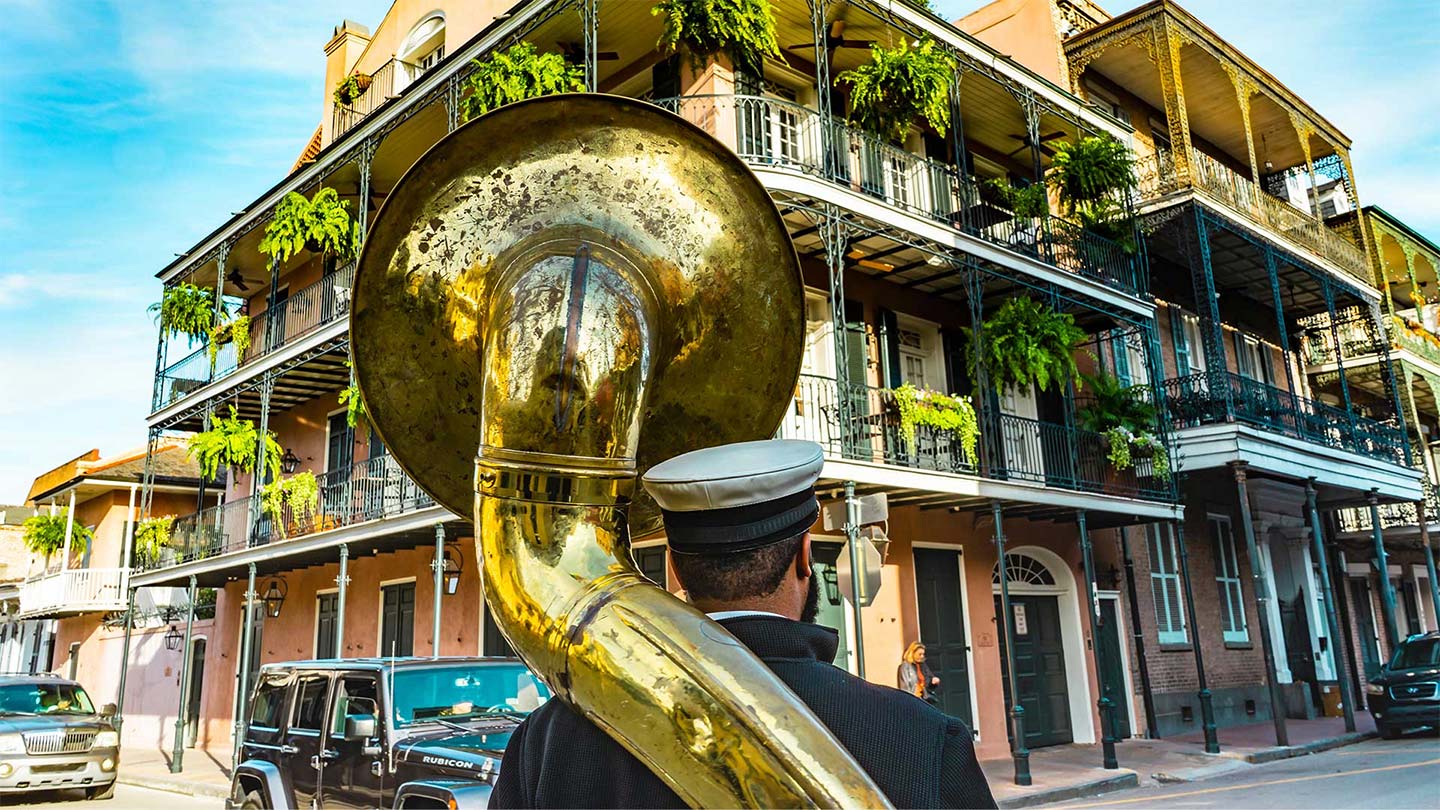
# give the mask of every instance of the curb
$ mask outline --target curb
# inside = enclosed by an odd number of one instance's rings
[[[1247,753],[1239,758],[1252,764],[1260,764],[1317,753],[1357,743],[1377,736],[1375,732],[1353,732],[1334,737],[1318,740],[1294,746],[1273,747]]]
[[[199,798],[229,799],[229,792],[227,787],[199,781],[188,781],[179,776],[170,778],[149,776],[126,775],[122,773],[117,776],[117,783],[155,790],[187,795]]]
[[[1140,786],[1137,774],[1132,771],[1100,779],[1078,784],[1043,790],[999,800],[996,804],[1003,810],[1010,810],[1095,796],[1106,793]]]

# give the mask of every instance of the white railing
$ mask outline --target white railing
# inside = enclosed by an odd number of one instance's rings
[[[128,568],[86,568],[64,570],[31,578],[22,583],[20,589],[20,616],[24,618],[54,615],[71,615],[124,609]]]

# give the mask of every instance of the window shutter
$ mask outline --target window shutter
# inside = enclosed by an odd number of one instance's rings
[[[1177,377],[1187,376],[1192,373],[1191,348],[1183,314],[1178,309],[1172,308],[1168,310]]]
[[[674,98],[680,96],[680,55],[676,54],[660,62],[652,67],[652,97],[656,100]]]
[[[853,415],[862,416],[869,414],[869,398],[866,393],[868,382],[868,355],[866,342],[865,325],[862,302],[847,298],[845,302],[845,339],[846,355],[845,359],[851,391],[849,393],[852,401]]]
[[[963,332],[957,330],[943,329],[941,334],[947,384],[949,393],[957,395],[970,395],[973,391],[973,383],[967,364],[965,353],[966,338]]]
[[[899,330],[897,316],[892,310],[878,309],[879,337],[882,364],[881,379],[883,385],[894,389],[903,383],[899,342]]]

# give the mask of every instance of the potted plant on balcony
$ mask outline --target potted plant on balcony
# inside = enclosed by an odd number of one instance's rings
[[[780,57],[774,17],[768,0],[660,0],[651,10],[652,15],[662,17],[663,30],[657,45],[667,55],[683,49],[689,52],[693,64],[698,68],[718,54],[726,53],[737,71],[756,76],[761,75],[764,57]]]
[[[67,518],[67,510],[62,510],[54,514],[37,514],[27,519],[22,526],[22,540],[26,549],[33,553],[43,555],[45,562],[45,568],[49,569],[50,557],[64,549]],[[83,524],[76,522],[71,527],[71,535],[70,544],[72,553],[84,551],[93,539],[93,532]],[[63,560],[62,568],[68,565],[68,560]]]
[[[1120,200],[1136,183],[1135,161],[1129,147],[1110,136],[1093,136],[1057,144],[1047,176],[1048,183],[1055,191],[1062,210],[1085,230],[1115,242],[1125,254],[1133,254],[1139,249],[1134,234],[1133,219]]]
[[[311,524],[319,505],[319,487],[317,477],[311,471],[304,471],[266,485],[261,491],[261,505],[266,515],[270,517],[272,525],[282,538],[301,533]]]
[[[231,342],[235,344],[237,365],[242,362],[251,342],[250,326],[252,320],[246,315],[240,314],[231,319],[218,324],[211,328],[207,348],[210,370],[214,372],[219,349],[224,345]]]
[[[959,443],[965,465],[974,466],[977,460],[977,446],[980,433],[977,415],[969,396],[950,396],[926,389],[921,389],[907,383],[890,392],[899,416],[901,435],[913,453],[917,448],[916,427],[922,425],[938,430],[952,432]]]
[[[550,52],[541,53],[530,42],[519,42],[505,51],[494,54],[485,60],[472,62],[474,70],[462,87],[460,119],[465,122],[507,104],[551,94],[584,91],[584,68],[567,61],[562,54]]]
[[[966,329],[968,362],[979,373],[979,363],[998,389],[1026,389],[1032,385],[1043,392],[1053,384],[1060,385],[1078,374],[1075,356],[1086,336],[1085,332],[1076,325],[1073,314],[1058,312],[1031,297],[1021,295],[1006,300],[982,325],[981,346],[977,349],[974,331]]]
[[[337,83],[333,93],[334,102],[340,106],[349,107],[359,99],[369,87],[372,82],[372,76],[356,72],[349,75]]]
[[[192,435],[187,442],[187,456],[199,463],[202,479],[212,480],[221,468],[248,473],[254,471],[256,462],[257,429],[251,421],[239,419],[236,409],[232,404],[228,417],[220,416],[214,418],[211,429]],[[271,477],[279,477],[282,452],[273,432],[267,432],[265,439],[265,466]]]
[[[156,315],[158,324],[167,337],[185,335],[192,346],[197,339],[208,336],[216,317],[216,303],[214,290],[202,288],[186,283],[165,288],[161,301],[150,305],[147,311]],[[222,301],[219,311],[220,317],[225,317],[228,313]]]
[[[915,45],[904,39],[894,48],[871,45],[871,62],[839,74],[837,81],[851,86],[851,120],[863,129],[897,143],[902,143],[912,124],[922,116],[936,131],[944,132],[949,127],[951,110],[949,94],[956,70],[955,59],[932,39],[924,38]]]
[[[134,552],[135,564],[140,568],[151,568],[168,562],[167,557],[173,559],[174,550],[170,545],[174,516],[143,518],[136,524],[134,532]]]
[[[274,261],[284,263],[303,249],[321,255],[333,255],[342,261],[352,260],[358,251],[358,229],[348,210],[348,203],[339,199],[338,192],[332,188],[320,188],[310,200],[297,192],[288,193],[276,207],[274,214],[259,245],[260,252]]]
[[[1105,437],[1108,461],[1115,470],[1122,471],[1132,468],[1136,460],[1147,459],[1151,462],[1154,477],[1167,482],[1171,476],[1168,454],[1164,445],[1155,434],[1158,412],[1148,397],[1148,389],[1142,385],[1124,385],[1118,378],[1104,372],[1093,375],[1083,375],[1089,399],[1076,412],[1076,423],[1082,429]]]

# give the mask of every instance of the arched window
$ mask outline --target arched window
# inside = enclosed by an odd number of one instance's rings
[[[1044,586],[1055,586],[1056,582],[1053,574],[1043,562],[1026,554],[1007,553],[1005,557],[1007,581],[1012,584]],[[1000,581],[998,562],[992,572],[992,584],[998,585]]]
[[[404,84],[412,83],[444,58],[445,20],[443,13],[434,12],[421,20],[406,37],[396,54],[400,75],[405,78]]]

